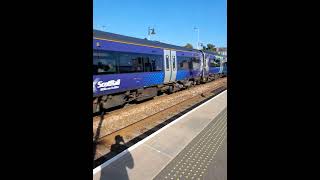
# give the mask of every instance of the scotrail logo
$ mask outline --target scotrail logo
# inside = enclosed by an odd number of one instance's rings
[[[97,91],[96,84],[98,83],[99,79],[100,78],[98,78],[94,80],[93,83],[93,92],[96,93]]]
[[[98,88],[100,92],[102,91],[114,89],[118,89],[120,85],[120,79],[116,80],[110,80],[105,82],[103,81],[99,81],[100,79],[98,78],[93,81],[93,91],[95,94],[98,90]]]

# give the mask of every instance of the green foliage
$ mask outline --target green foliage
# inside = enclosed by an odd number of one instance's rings
[[[193,48],[193,46],[189,43],[188,43],[183,47],[188,48],[194,49]]]
[[[208,45],[207,43],[207,47],[205,46],[203,46],[203,50],[205,50],[215,52],[217,51],[217,47],[216,49],[215,45],[209,43]]]

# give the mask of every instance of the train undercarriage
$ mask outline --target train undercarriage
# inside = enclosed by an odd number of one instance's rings
[[[164,93],[169,94],[197,85],[203,83],[209,82],[220,78],[224,76],[224,74],[215,74],[200,78],[201,77],[182,81],[178,81],[156,86],[149,87],[132,90],[115,94],[106,95],[93,98],[93,112],[94,114],[102,112],[106,110],[114,108],[123,106],[128,103],[133,102],[139,102],[153,98]]]

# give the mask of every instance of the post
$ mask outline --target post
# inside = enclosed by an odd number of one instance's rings
[[[199,33],[200,29],[198,27],[198,38],[197,47],[199,51]]]
[[[102,31],[105,31],[105,27],[106,26],[102,25]]]
[[[148,40],[150,40],[151,36],[152,35],[156,34],[155,31],[155,29],[153,28],[148,27]]]
[[[200,29],[196,27],[194,27],[194,30],[197,30],[198,34],[197,44],[197,48],[199,51],[199,33]]]

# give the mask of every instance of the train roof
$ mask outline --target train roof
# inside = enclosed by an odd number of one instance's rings
[[[209,51],[205,50],[202,51],[205,53],[214,55],[218,56],[220,55],[216,52]]]
[[[106,32],[98,30],[93,30],[93,37],[98,38],[110,40],[126,42],[131,43],[146,45],[159,47],[163,48],[174,49],[183,51],[198,52],[199,52],[199,50],[187,48],[179,46],[168,44],[157,41],[152,41],[144,39],[136,38],[122,35]]]

